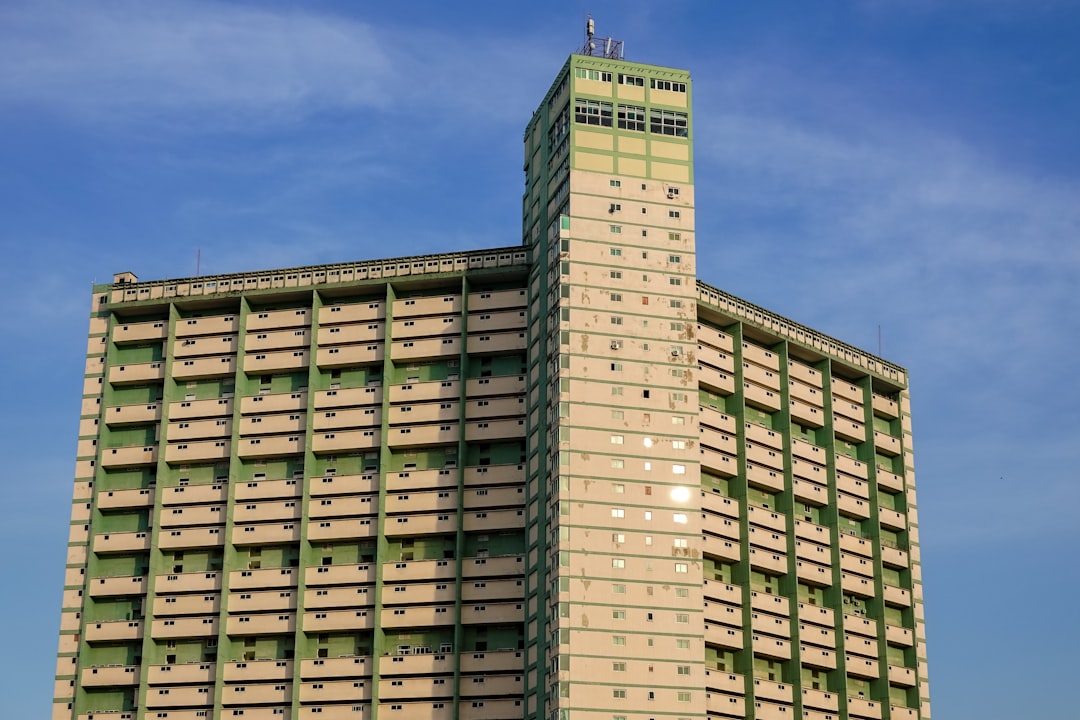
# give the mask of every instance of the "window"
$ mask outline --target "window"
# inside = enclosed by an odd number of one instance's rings
[[[672,473],[676,475],[682,475],[686,473],[685,465],[677,464],[672,465]]]
[[[684,549],[688,548],[688,540],[685,538],[674,538],[673,541],[673,547],[678,548]]]
[[[686,113],[682,112],[664,110],[653,108],[650,112],[650,131],[659,134],[681,137],[688,137],[688,117]]]
[[[616,234],[622,234],[622,227],[618,225],[609,225],[609,232]]]
[[[676,613],[675,620],[677,624],[689,624],[689,615],[686,613]]]
[[[675,572],[683,574],[688,573],[688,565],[685,563],[675,563]]]
[[[684,513],[674,513],[673,516],[673,521],[679,524],[683,524],[687,523],[687,515]]]
[[[613,179],[609,181],[609,186],[615,188],[620,188],[621,186],[621,181],[619,180]]]
[[[626,689],[613,689],[613,698],[620,699],[626,699]]]
[[[607,102],[578,98],[575,102],[575,122],[605,127],[612,127],[613,107],[611,103]],[[685,126],[685,113],[683,113],[684,119]],[[676,134],[672,132],[666,134]]]
[[[614,257],[618,257],[622,255],[622,248],[609,248],[609,255]],[[616,205],[611,206],[615,208],[621,207]]]
[[[620,544],[625,542],[625,535],[622,533],[614,533],[612,536],[612,542]],[[622,612],[620,611],[614,611],[617,612]]]
[[[625,559],[621,558],[612,558],[612,568],[619,569],[625,569]]]
[[[675,210],[670,210],[668,213],[670,219],[681,219],[681,211]]]
[[[612,584],[612,594],[625,594],[626,590],[626,586],[623,584]]]
[[[618,635],[612,637],[612,641],[613,645],[620,646],[626,646],[626,636],[616,636]]]
[[[625,494],[625,485],[621,483],[613,483],[612,489],[615,494]]]
[[[626,672],[626,662],[612,662],[612,671],[617,672]]]
[[[620,445],[624,444],[624,435],[611,435],[610,440],[611,444]]]
[[[668,262],[671,263],[677,264],[681,262],[681,256],[677,255],[669,255]]]
[[[676,639],[676,647],[679,649],[689,649],[689,639]]]
[[[681,450],[686,448],[686,441],[682,440],[672,440],[672,448],[675,449]]]
[[[602,71],[584,68],[575,68],[575,77],[577,78],[605,82],[611,82],[612,78],[612,72]]]
[[[615,469],[620,469],[624,468],[624,459],[611,459],[611,467]]]
[[[611,279],[621,279],[622,277],[622,272],[620,271],[614,271],[614,270],[609,273]]]
[[[621,302],[622,300],[622,295],[619,293],[610,293],[610,300],[613,302]]]
[[[667,80],[652,78],[650,81],[650,85],[652,89],[663,90],[668,91],[686,93],[686,84],[682,82],[678,82]]]
[[[620,105],[618,107],[618,127],[622,129],[645,132],[645,108],[638,106]]]
[[[691,702],[691,692],[679,691],[677,694],[677,702]]]
[[[611,517],[620,519],[625,517],[625,510],[622,508],[611,508]]]
[[[622,74],[618,74],[618,83],[624,85],[639,87],[644,87],[644,77]]]

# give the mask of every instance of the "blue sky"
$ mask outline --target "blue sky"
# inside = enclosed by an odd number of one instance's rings
[[[90,285],[127,269],[147,279],[193,275],[199,251],[204,274],[515,244],[519,243],[522,129],[566,55],[579,45],[585,10],[597,17],[598,32],[625,40],[628,59],[687,68],[693,72],[699,276],[723,289],[874,352],[881,325],[884,355],[910,369],[934,717],[989,720],[1075,715],[1077,615],[1080,484],[1080,241],[1080,6],[1065,0],[867,0],[860,2],[697,2],[391,3],[130,1],[73,3],[6,0],[0,6],[0,275],[12,307],[0,316],[0,371],[13,382],[0,426],[5,464],[0,500],[12,513],[0,530],[19,592],[1,592],[0,717],[45,717],[51,694]]]

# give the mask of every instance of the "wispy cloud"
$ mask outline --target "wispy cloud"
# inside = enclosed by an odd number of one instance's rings
[[[919,477],[930,532],[944,545],[1004,541],[1055,527],[1064,533],[1076,533],[1067,510],[1078,502],[1074,469],[1080,457],[1074,438],[1080,429],[1080,387],[1061,378],[1063,369],[1074,365],[1074,339],[1080,331],[1080,205],[1080,188],[1074,180],[1042,175],[1000,162],[991,148],[977,147],[961,138],[861,105],[837,86],[760,85],[735,79],[719,103],[715,98],[696,106],[698,176],[711,176],[698,186],[699,271],[703,277],[728,278],[728,289],[874,351],[876,324],[886,324],[886,354],[912,370],[918,437],[935,436],[924,455],[916,445],[916,462],[926,461],[939,474]],[[1047,524],[1036,529],[1008,519],[1032,511],[1001,499],[1015,495],[1018,482],[1030,483]],[[1015,472],[1022,453],[1025,478],[1006,477],[1005,467]],[[777,74],[759,68],[750,75],[777,81]],[[947,528],[932,523],[948,517]]]
[[[314,15],[298,11],[271,12],[250,6],[168,0],[160,2],[69,3],[47,2],[5,4],[0,10],[0,91],[8,105],[23,104],[62,110],[81,118],[114,119],[130,113],[163,117],[211,109],[226,118],[268,112],[278,114],[308,112],[328,105],[377,106],[386,101],[385,86],[392,72],[383,43],[369,25],[346,18]]]

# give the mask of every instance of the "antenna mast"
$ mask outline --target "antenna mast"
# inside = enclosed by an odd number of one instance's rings
[[[594,56],[598,55],[609,59],[620,60],[624,59],[624,45],[623,41],[610,38],[595,38],[595,20],[588,14],[585,29],[585,40],[580,53],[589,56]],[[599,48],[598,43],[602,44]]]

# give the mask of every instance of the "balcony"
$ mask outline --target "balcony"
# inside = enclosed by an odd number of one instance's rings
[[[149,550],[151,538],[149,531],[127,532],[94,535],[93,551],[97,554],[142,552]]]
[[[478,532],[523,529],[525,525],[524,510],[492,510],[484,512],[468,512],[464,514],[462,526],[466,532]]]
[[[296,542],[300,540],[300,522],[290,522],[282,524],[262,524],[235,526],[233,530],[232,541],[234,545],[263,545]]]
[[[345,408],[333,410],[315,412],[313,419],[313,429],[317,431],[364,428],[379,428],[381,424],[381,407],[360,407],[358,408]]]
[[[842,514],[859,519],[866,519],[870,517],[870,512],[869,501],[842,493],[838,493],[837,502],[838,509]]]
[[[834,625],[834,612],[832,609],[801,602],[798,605],[798,617],[800,621],[819,625],[832,628]]]
[[[911,605],[911,593],[906,589],[890,585],[883,585],[883,597],[886,603],[893,606],[898,606],[907,607]]]
[[[879,519],[882,526],[888,529],[899,532],[906,530],[905,516],[901,513],[883,506],[879,506]]]
[[[875,448],[884,455],[896,457],[901,454],[902,447],[899,439],[875,430],[874,433],[874,440]]]
[[[888,419],[895,419],[899,417],[899,407],[897,402],[890,398],[874,393],[872,396],[872,405],[874,414],[880,417]]]
[[[239,328],[239,318],[236,314],[223,316],[201,317],[178,320],[174,332],[177,337],[184,337],[198,335],[229,334],[237,332]]]
[[[836,654],[834,650],[827,649],[814,646],[804,645],[800,645],[800,657],[802,664],[815,669],[833,670],[837,668]]]
[[[158,575],[155,579],[155,593],[211,592],[218,592],[221,588],[221,574],[217,572],[192,572],[167,575]]]
[[[916,673],[914,669],[903,666],[889,665],[887,669],[889,684],[901,687],[914,687],[916,684]]]
[[[887,470],[878,465],[876,472],[877,481],[879,488],[884,488],[892,491],[895,493],[900,493],[904,491],[904,481],[902,476]]]
[[[525,393],[525,375],[504,375],[469,379],[466,383],[466,395],[469,400],[480,397],[502,395],[516,395]]]
[[[295,633],[296,627],[296,618],[295,613],[274,614],[272,613],[249,615],[231,616],[227,617],[226,632],[231,636],[255,636],[289,634]]]
[[[233,521],[238,524],[242,523],[246,524],[270,521],[287,520],[300,520],[300,507],[294,500],[273,500],[242,505],[238,504],[233,506]]]
[[[770,635],[762,635],[754,634],[753,639],[753,651],[755,655],[776,660],[787,660],[791,659],[791,644],[790,640],[776,638]]]
[[[371,663],[368,657],[349,656],[345,657],[310,659],[301,660],[301,678],[305,680],[328,678],[359,678],[371,676]],[[388,670],[383,669],[382,673],[387,674]]]
[[[509,332],[498,332],[479,334],[470,334],[467,339],[466,347],[469,355],[475,355],[522,352],[526,349],[527,345],[526,333],[522,331],[511,331]]]
[[[198,685],[196,686],[177,686],[169,688],[163,688],[147,692],[145,700],[145,708],[150,709],[199,706],[204,707],[210,707],[213,703],[213,694],[214,690],[212,685]],[[173,713],[168,713],[170,720]]]
[[[859,656],[847,654],[845,659],[846,663],[846,668],[849,675],[863,679],[870,680],[877,680],[879,673],[878,660],[868,658],[864,656]]]
[[[184,684],[209,684],[214,682],[215,676],[215,665],[211,663],[202,663],[195,662],[179,664],[153,665],[148,668],[148,684],[153,685]]]
[[[165,640],[183,638],[199,638],[216,637],[218,633],[218,617],[181,617],[166,619],[153,619],[151,627],[151,637],[156,640]]]
[[[154,501],[154,490],[145,488],[141,489],[118,490],[99,492],[97,499],[97,506],[99,510],[133,509],[153,507]]]
[[[105,424],[110,427],[132,424],[145,424],[159,422],[161,417],[161,403],[153,402],[154,403],[113,406],[107,408],[105,412]]]
[[[158,536],[158,548],[164,550],[182,550],[200,548],[211,548],[224,545],[224,535],[223,528],[217,527],[203,527],[193,528],[162,530]]]
[[[459,392],[459,380],[447,380],[445,381],[415,382],[398,385],[391,385],[389,389],[390,395],[389,399],[391,403],[411,403],[440,400],[458,400]]]
[[[790,401],[790,411],[792,419],[804,425],[815,428],[820,428],[824,427],[824,410],[819,407],[797,399],[793,398]]]
[[[311,519],[373,516],[377,515],[378,495],[372,493],[367,495],[337,496],[320,499],[317,504],[313,502],[309,504],[308,513]],[[386,501],[389,506],[389,496]],[[387,512],[393,512],[388,509]]]
[[[189,505],[205,503],[224,503],[228,497],[228,490],[226,484],[220,483],[193,485],[183,485],[161,489],[163,506],[184,505]]]
[[[344,302],[327,305],[319,309],[319,325],[354,322],[365,322],[381,320],[385,317],[385,304],[380,298],[356,302]]]
[[[213,398],[201,400],[186,400],[169,404],[169,421],[185,420],[194,418],[231,417],[233,410],[233,398]]]
[[[481,604],[471,603],[463,604],[461,611],[462,617],[460,621],[464,624],[499,624],[524,622],[523,603],[503,602]]]
[[[743,635],[741,630],[737,630],[724,626],[707,623],[705,625],[705,642],[729,650],[743,650]]]
[[[791,685],[782,683],[778,683],[761,679],[754,679],[754,693],[755,699],[763,699],[776,702],[789,704],[793,702],[793,689]]]
[[[473,421],[466,422],[465,439],[469,442],[490,442],[525,438],[525,426],[524,419],[509,419],[507,420]]]
[[[174,507],[162,513],[159,519],[159,524],[162,528],[169,527],[207,525],[222,526],[225,522],[225,504]]]
[[[878,720],[882,717],[880,704],[875,702],[869,701],[863,698],[855,697],[849,697],[847,702],[849,715],[858,718],[864,718],[870,720]]]
[[[80,683],[83,687],[98,687],[139,685],[139,666],[134,666],[112,665],[113,666],[96,666],[83,669],[81,674]]]
[[[241,405],[241,414],[246,415],[273,413],[289,413],[302,412],[306,410],[308,393],[305,391],[284,393],[269,393],[243,397],[240,399]]]
[[[363,586],[344,586],[338,587],[307,589],[304,595],[304,609],[309,610],[346,607],[354,608],[371,607],[375,604],[375,597],[374,585],[365,585]],[[397,600],[395,595],[392,599],[388,594],[387,599]],[[428,587],[426,586],[410,586],[409,591],[414,587]]]
[[[903,569],[908,567],[908,556],[907,552],[899,548],[888,545],[883,542],[881,545],[881,550],[882,562],[888,566],[899,569]]]
[[[502,464],[486,466],[468,466],[464,468],[464,483],[467,487],[487,485],[505,485],[525,482],[525,470],[523,464]]]
[[[170,464],[181,464],[228,459],[230,454],[230,440],[207,440],[205,441],[194,441],[182,443],[169,443],[166,448],[165,459]]]
[[[390,583],[414,580],[436,580],[451,579],[455,577],[456,567],[454,561],[444,560],[422,560],[418,561],[391,563],[383,563],[382,570],[384,583]],[[465,572],[464,568],[468,566],[469,560],[465,559],[463,563],[463,575]],[[518,569],[519,574],[522,569]]]
[[[145,576],[114,576],[106,577],[92,578],[89,583],[89,593],[91,597],[115,597],[137,595],[145,595],[147,587],[147,580]]]
[[[460,470],[454,469],[428,470],[413,470],[387,473],[384,482],[388,494],[416,490],[456,489],[458,484],[457,477]],[[316,491],[313,485],[311,492],[314,496]],[[377,491],[377,486],[372,482],[373,487]]]
[[[234,377],[237,365],[236,355],[208,357],[178,360],[173,363],[172,372],[175,380],[189,380]]]
[[[458,422],[454,421],[443,424],[413,425],[406,427],[389,427],[387,433],[387,445],[394,448],[420,446],[454,444],[458,442],[459,436]]]
[[[85,638],[87,642],[120,642],[136,640],[141,640],[143,636],[142,622],[138,620],[117,620],[92,623],[87,623],[85,627]]]
[[[155,361],[153,362],[110,366],[108,373],[108,379],[111,384],[116,385],[151,383],[163,380],[165,376],[165,361]]]
[[[306,415],[302,410],[289,414],[273,414],[253,416],[246,416],[240,419],[239,434],[243,436],[281,434],[301,434],[305,432],[306,426]],[[170,439],[177,439],[174,434],[170,432]]]
[[[335,681],[302,684],[299,693],[299,700],[304,703],[333,702],[358,702],[372,699],[371,683],[358,680],[339,680]]]
[[[353,344],[330,347],[321,347],[317,350],[316,359],[317,365],[322,368],[339,368],[353,366],[381,364],[384,358],[384,343]]]
[[[344,631],[354,632],[358,630],[372,629],[374,625],[374,610],[356,610],[341,610],[311,611],[304,613],[302,630],[307,633],[337,632]]]
[[[373,385],[364,387],[350,388],[341,388],[315,392],[314,406],[316,410],[330,409],[342,407],[375,406],[381,406],[382,402],[383,389],[381,385]]]
[[[902,647],[913,647],[913,632],[908,628],[891,625],[886,625],[886,641],[891,645]]]
[[[303,434],[296,435],[277,435],[253,438],[241,438],[238,442],[238,456],[243,458],[279,457],[289,455],[296,455],[304,452],[305,438]],[[313,446],[315,442],[317,437],[313,439]]]
[[[158,454],[156,446],[128,446],[130,447],[107,448],[102,449],[100,462],[103,467],[112,469],[153,465],[157,462]]]
[[[838,696],[832,693],[807,688],[802,690],[802,697],[804,707],[814,708],[818,710],[825,711],[837,712],[839,700]]]
[[[860,479],[864,480],[868,480],[868,470],[866,464],[847,455],[838,452],[835,456],[835,464],[838,471],[843,472]]]
[[[378,448],[380,444],[380,430],[352,430],[312,434],[312,451],[318,453],[327,453],[352,450],[365,450]]]
[[[402,537],[437,534],[451,534],[456,532],[458,525],[458,516],[455,509],[454,513],[438,514],[418,514],[394,517],[387,517],[384,526],[384,535],[388,537]]]
[[[501,651],[466,653],[462,653],[460,657],[460,668],[462,673],[478,673],[523,672],[524,666],[524,657],[522,651],[510,650]]]
[[[153,611],[155,618],[162,617],[172,617],[182,615],[202,615],[217,614],[220,609],[220,599],[218,594],[210,595],[199,594],[183,595],[167,595],[157,594],[153,600]]]
[[[323,347],[344,344],[371,343],[385,340],[385,323],[362,323],[339,324],[327,326],[321,326],[318,331],[317,338],[318,346]]]
[[[738,465],[737,459],[735,456],[713,450],[702,446],[700,449],[700,461],[702,469],[709,471],[719,476],[728,478],[735,477],[738,473],[737,469]]]
[[[294,593],[277,589],[256,591],[234,592],[229,595],[228,604],[228,612],[233,613],[282,612],[295,610],[297,606],[297,599]]]
[[[324,542],[350,540],[375,537],[377,533],[377,520],[373,517],[366,518],[354,518],[319,520],[308,525],[308,539],[312,542]]]
[[[780,394],[778,390],[774,390],[751,382],[743,382],[744,397],[747,403],[755,407],[771,412],[778,412],[780,409]]]
[[[229,579],[229,589],[235,591],[251,589],[286,588],[295,587],[299,569],[288,567],[284,568],[278,567],[271,568],[257,568],[246,570],[239,570],[230,572]]]
[[[301,483],[296,479],[269,480],[261,479],[235,485],[235,497],[237,502],[277,498],[282,499],[299,497],[301,493]]]
[[[243,371],[250,374],[267,374],[275,372],[300,370],[308,367],[308,350],[299,350],[264,351],[255,353],[249,352],[244,355]]]

